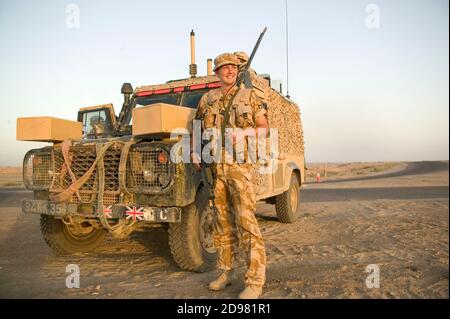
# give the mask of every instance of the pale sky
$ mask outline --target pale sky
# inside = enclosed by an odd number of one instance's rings
[[[189,53],[189,34],[192,28],[196,33],[196,55],[199,74],[206,74],[206,60],[224,52],[250,51],[265,25],[268,29],[252,66],[260,73],[269,73],[273,79],[281,79],[286,88],[285,0],[167,1],[100,1],[0,0],[0,164],[20,166],[26,150],[48,144],[15,141],[17,116],[52,116],[75,120],[78,108],[98,104],[113,103],[118,114],[123,101],[120,89],[123,82],[131,82],[134,87],[188,77]],[[449,160],[449,29],[447,0],[332,0],[298,1],[288,0],[289,16],[289,89],[291,98],[299,104],[302,113],[306,159],[311,162]],[[79,28],[68,28],[74,23],[72,3],[79,9]],[[379,28],[374,19],[376,13],[368,4],[375,4],[379,10]]]

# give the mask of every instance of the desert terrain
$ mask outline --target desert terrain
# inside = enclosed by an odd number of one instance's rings
[[[267,253],[267,281],[261,298],[449,298],[449,228],[448,161],[438,162],[371,163],[318,163],[308,165],[307,179],[301,190],[301,203],[297,221],[291,225],[278,223],[273,205],[258,203],[257,216],[265,241]],[[22,198],[32,198],[32,193],[22,187],[21,168],[7,168],[0,169],[0,298],[236,298],[243,287],[244,262],[238,262],[237,277],[229,287],[220,292],[208,292],[207,283],[215,278],[217,272],[195,273],[180,270],[172,260],[167,242],[167,229],[159,228],[133,233],[129,239],[119,241],[109,238],[93,253],[59,257],[55,256],[42,239],[39,227],[39,215],[22,215],[20,207]],[[67,264],[78,264],[80,269],[80,288],[66,289]],[[379,288],[366,286],[367,265],[376,265],[379,270]],[[321,174],[321,183],[316,182],[317,173]]]

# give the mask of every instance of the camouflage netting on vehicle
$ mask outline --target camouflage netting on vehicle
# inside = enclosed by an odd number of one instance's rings
[[[261,101],[267,104],[267,115],[270,128],[277,128],[279,143],[278,147],[280,155],[302,155],[304,152],[303,133],[299,106],[285,98],[269,86],[268,82],[264,79],[256,75],[252,69],[250,73],[255,92]]]
[[[280,96],[272,90],[268,95],[267,93],[268,106],[267,110],[269,123],[270,128],[278,128],[278,133],[279,151],[281,156],[286,155],[304,155],[304,150],[303,133],[299,107],[295,104]]]
[[[252,82],[255,88],[255,91],[259,98],[267,104],[267,115],[270,128],[278,128],[278,150],[280,159],[287,155],[295,155],[300,156],[304,154],[304,147],[303,132],[299,106],[285,98],[273,89],[269,87],[268,83],[260,77],[256,78],[252,75]],[[259,164],[254,167],[255,184],[264,192],[264,188],[270,189],[271,180],[267,179],[267,175],[262,175],[258,174]],[[269,152],[269,145],[267,150]]]

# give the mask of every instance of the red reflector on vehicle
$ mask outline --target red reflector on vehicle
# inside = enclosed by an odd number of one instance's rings
[[[201,89],[206,87],[206,84],[199,84],[195,85],[192,85],[189,87],[191,91],[192,90]]]
[[[208,88],[216,88],[221,86],[220,82],[213,82],[215,83],[210,83],[208,84]]]
[[[145,91],[143,92],[139,92],[135,94],[138,96],[148,96],[153,94],[153,92],[151,91]]]
[[[168,160],[167,154],[165,152],[161,152],[160,154],[159,152],[158,159],[159,163],[162,164],[167,164]]]
[[[155,89],[154,94],[165,94],[170,92],[170,89],[158,89],[160,90],[156,90]]]
[[[183,87],[176,87],[178,88],[174,88],[173,92],[176,92],[174,93],[179,92],[185,91],[183,90],[186,88]]]

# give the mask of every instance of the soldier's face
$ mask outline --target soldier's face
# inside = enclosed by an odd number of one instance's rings
[[[229,64],[231,65],[225,65],[219,68],[216,73],[222,83],[228,86],[232,85],[236,82],[238,70],[237,66],[233,65]]]

